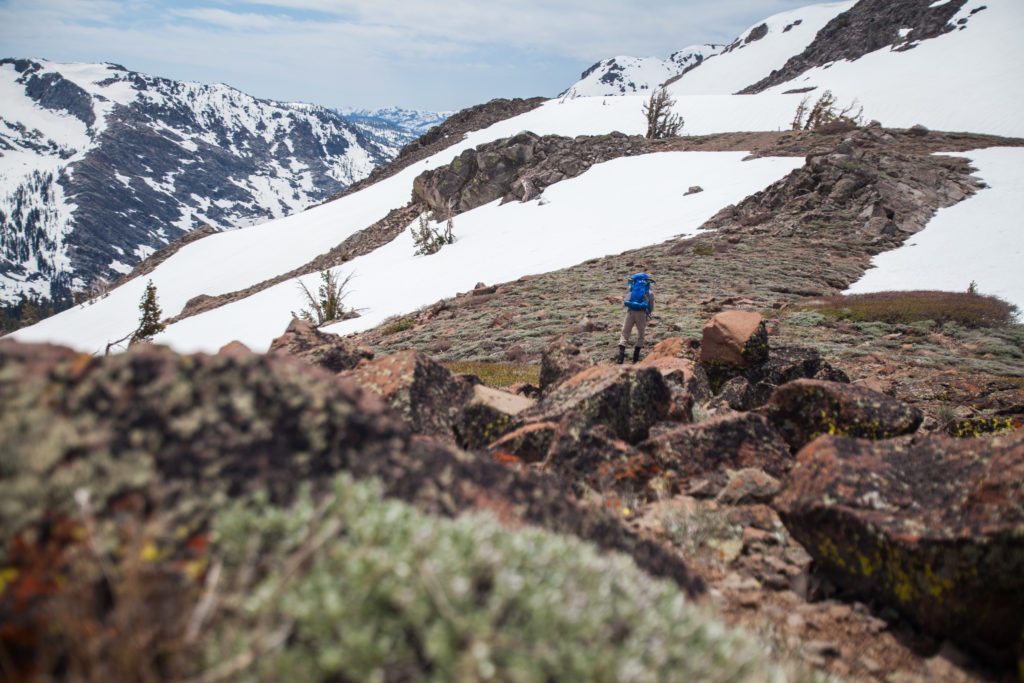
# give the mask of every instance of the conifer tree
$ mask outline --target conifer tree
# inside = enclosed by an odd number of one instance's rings
[[[145,341],[150,341],[157,334],[162,331],[165,327],[161,321],[162,313],[158,303],[156,287],[150,279],[147,284],[144,294],[139,304],[140,316],[139,326],[133,334],[131,338],[130,344]]]
[[[660,88],[652,93],[648,101],[641,106],[647,121],[647,127],[646,138],[651,139],[662,139],[678,136],[684,124],[683,117],[671,111],[676,102],[668,93],[665,88]]]

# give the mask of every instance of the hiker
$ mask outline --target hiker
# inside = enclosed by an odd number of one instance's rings
[[[633,354],[633,363],[638,362],[643,344],[645,329],[654,309],[654,296],[650,286],[654,281],[647,273],[639,272],[629,278],[629,297],[624,301],[624,305],[627,309],[619,343],[617,363],[622,364],[625,358],[625,354],[632,328],[636,327],[638,336]]]

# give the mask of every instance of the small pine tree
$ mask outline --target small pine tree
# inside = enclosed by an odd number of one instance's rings
[[[139,305],[140,315],[139,325],[131,337],[129,345],[146,341],[151,341],[154,336],[165,329],[165,325],[161,322],[162,312],[158,303],[156,286],[149,280]]]
[[[863,107],[858,107],[856,100],[846,107],[839,109],[837,105],[837,99],[830,90],[826,90],[812,106],[808,108],[809,99],[805,97],[798,106],[791,126],[791,130],[813,130],[834,122],[848,123],[859,128],[863,123]]]
[[[19,327],[26,327],[39,322],[39,316],[38,311],[34,303],[29,299],[24,299],[24,300],[21,306],[21,313],[19,323]]]
[[[414,244],[416,248],[415,255],[430,255],[438,252],[444,246],[455,242],[453,231],[454,227],[453,207],[449,204],[444,230],[440,231],[430,227],[430,220],[426,213],[420,215],[417,226],[411,228]]]
[[[320,272],[321,283],[315,296],[300,279],[298,283],[307,304],[306,308],[301,309],[298,313],[292,312],[293,317],[306,320],[318,326],[334,321],[352,317],[343,304],[343,300],[347,294],[346,290],[352,274],[348,275],[344,280],[340,280],[340,275],[329,269]]]
[[[671,111],[677,102],[668,93],[665,88],[660,88],[652,93],[648,101],[641,106],[647,121],[647,127],[646,138],[651,139],[662,139],[678,136],[684,124],[683,117]]]

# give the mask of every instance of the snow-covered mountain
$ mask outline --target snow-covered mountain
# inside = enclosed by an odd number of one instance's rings
[[[130,270],[140,259],[203,224],[226,230],[296,213],[330,196],[368,174],[372,168],[393,158],[412,134],[354,124],[335,111],[314,105],[281,103],[254,98],[225,85],[186,83],[139,74],[112,64],[60,64],[42,60],[8,59],[0,60],[0,303],[14,301],[23,295],[49,297],[84,288],[98,277],[113,278]]]
[[[580,79],[563,93],[560,97],[601,96],[615,96],[648,92],[694,68],[704,60],[722,51],[727,46],[714,44],[705,44],[688,47],[674,53],[669,58],[618,56],[600,61],[583,72]]]
[[[687,122],[683,134],[788,130],[799,101],[830,88],[842,102],[860,100],[866,117],[900,129],[920,124],[933,129],[1024,137],[1024,83],[1018,68],[1024,61],[1024,6],[1017,0],[862,0],[804,8],[772,17],[750,28],[729,50],[709,58],[668,86]],[[744,160],[744,152],[664,152],[612,159],[571,178],[557,178],[536,202],[493,202],[464,211],[455,218],[456,241],[432,256],[418,256],[407,226],[373,248],[334,267],[341,277],[352,276],[347,304],[361,311],[360,317],[325,327],[329,332],[346,333],[368,329],[393,316],[406,314],[482,282],[493,283],[558,269],[593,258],[695,233],[710,216],[771,184],[805,162],[802,156]],[[172,323],[156,340],[183,351],[212,350],[235,338],[260,351],[284,329],[302,300],[291,273],[408,204],[414,182],[423,172],[445,166],[470,148],[527,131],[540,135],[643,135],[645,94],[616,96],[561,98],[468,135],[365,188],[302,213],[242,230],[220,233],[189,244],[151,271],[165,315],[176,316],[196,297],[219,297],[219,307],[205,307]],[[960,291],[974,278],[982,290],[1024,306],[1024,281],[1019,276],[1024,240],[1017,218],[1023,211],[1024,149],[1009,148],[996,154],[966,152],[990,187],[937,215],[946,236],[915,267],[949,278],[926,284]],[[145,282],[139,277],[91,305],[77,307],[14,334],[16,339],[54,341],[93,352],[133,329]],[[977,262],[957,264],[978,236],[972,227],[980,222],[999,224],[999,243]],[[844,27],[878,47],[859,55],[847,51]],[[896,279],[884,278],[886,289],[921,286],[912,272]],[[763,91],[740,96],[732,93],[764,81]],[[319,276],[310,271],[302,280],[314,290]],[[699,185],[704,191],[686,195],[686,188]],[[888,20],[870,22],[871,11]],[[932,224],[917,236],[924,242]],[[875,275],[887,267],[880,259]]]

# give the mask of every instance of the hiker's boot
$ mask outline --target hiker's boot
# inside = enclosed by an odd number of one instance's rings
[[[617,364],[623,364],[624,362],[626,347],[621,344],[618,348]]]
[[[641,347],[637,346],[638,347],[634,347],[634,350],[632,358],[633,363],[637,363],[639,361],[641,352]]]

